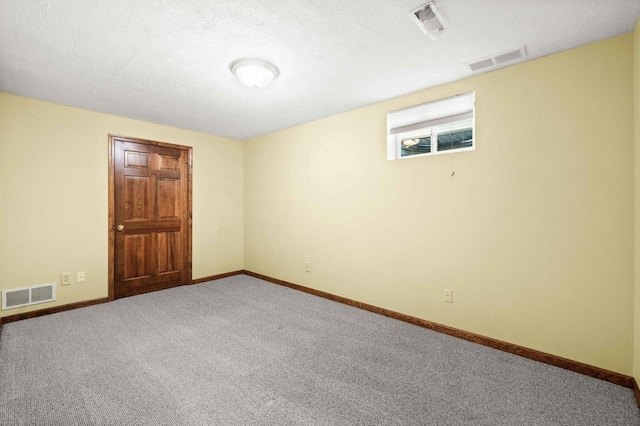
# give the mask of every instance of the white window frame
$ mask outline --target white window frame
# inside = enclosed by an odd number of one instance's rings
[[[471,96],[471,100],[472,104],[470,112],[457,113],[441,116],[427,121],[423,123],[418,122],[414,124],[406,124],[400,128],[408,128],[403,132],[392,132],[388,119],[387,150],[387,156],[388,160],[404,159],[471,151],[475,150],[476,144],[475,121],[475,92],[467,93],[423,104],[397,111],[391,112],[401,114],[405,111],[410,113],[414,110],[429,105],[436,105],[440,102],[446,102],[461,96]],[[438,135],[446,131],[467,129],[471,120],[472,140],[472,145],[468,147],[438,151]],[[402,139],[426,137],[431,136],[431,152],[404,156],[402,156]],[[445,130],[443,127],[453,125]],[[421,128],[420,124],[427,124]]]
[[[404,159],[422,156],[427,156],[451,153],[454,152],[463,152],[475,150],[475,139],[473,119],[471,120],[472,138],[472,144],[470,147],[450,149],[448,150],[438,151],[438,136],[442,134],[452,130],[456,131],[461,130],[468,129],[468,120],[463,120],[451,123],[453,126],[449,129],[443,129],[442,127],[447,125],[434,126],[396,134],[396,141],[395,142],[397,151],[396,154],[398,159]],[[402,140],[407,139],[429,137],[431,138],[431,152],[427,153],[417,154],[405,156],[401,155],[402,147]]]

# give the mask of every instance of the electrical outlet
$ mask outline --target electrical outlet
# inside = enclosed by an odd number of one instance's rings
[[[311,272],[310,269],[310,263],[312,262],[308,261],[305,261],[305,272]]]
[[[449,289],[444,289],[444,302],[451,303],[453,303],[453,291]]]
[[[65,273],[61,273],[60,278],[60,284],[63,286],[72,284],[71,283],[71,273],[69,272]]]
[[[83,272],[77,272],[77,282],[84,282],[85,280],[85,273]]]

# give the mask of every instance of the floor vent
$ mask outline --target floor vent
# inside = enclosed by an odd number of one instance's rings
[[[470,71],[477,71],[482,69],[489,68],[508,62],[514,61],[523,58],[527,56],[525,46],[518,47],[519,48],[504,52],[502,52],[492,56],[476,60],[465,64]]]
[[[51,283],[49,284],[41,285],[11,290],[2,290],[2,310],[6,310],[26,306],[52,301],[56,300],[56,283]]]

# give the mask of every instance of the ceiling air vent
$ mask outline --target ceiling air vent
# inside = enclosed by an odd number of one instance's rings
[[[448,25],[448,23],[446,19],[435,3],[436,2],[431,1],[412,11],[412,15],[415,21],[422,31],[429,35],[433,39],[435,39],[441,35],[444,30]]]
[[[475,62],[469,63],[467,65],[472,71],[476,71],[480,69],[494,66],[495,64],[491,57],[486,59],[480,60]]]
[[[475,72],[482,69],[489,68],[526,57],[526,50],[525,46],[521,46],[521,47],[511,50],[504,52],[499,53],[495,55],[470,62],[465,64],[468,68],[470,70]]]

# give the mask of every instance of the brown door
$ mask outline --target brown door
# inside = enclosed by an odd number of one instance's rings
[[[119,298],[191,283],[190,182],[190,166],[191,148],[175,145],[130,138],[110,136],[110,145],[112,158],[113,200],[110,221],[113,249],[113,287],[110,292],[110,298]]]

